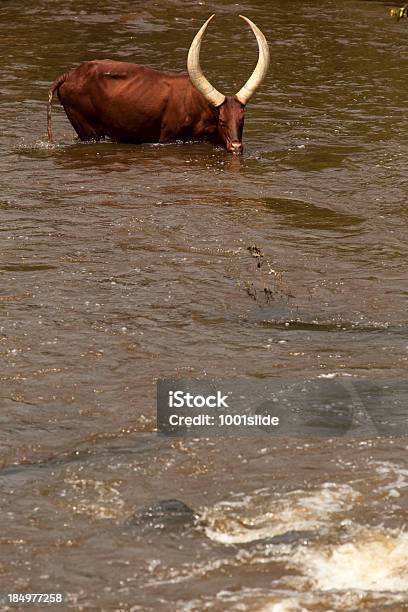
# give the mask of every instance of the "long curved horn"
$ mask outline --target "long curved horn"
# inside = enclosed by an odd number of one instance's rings
[[[247,22],[255,35],[258,44],[259,52],[259,56],[257,64],[251,76],[246,83],[235,96],[244,106],[249,100],[265,78],[269,65],[270,57],[268,44],[265,37],[259,28],[249,19],[242,15],[238,16]]]
[[[215,15],[213,13],[197,33],[192,42],[189,50],[187,62],[187,67],[190,79],[195,87],[206,99],[212,106],[217,107],[221,105],[225,101],[226,97],[214,88],[204,75],[200,66],[199,58],[202,39],[208,25]]]

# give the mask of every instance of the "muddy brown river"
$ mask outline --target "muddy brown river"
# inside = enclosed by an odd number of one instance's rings
[[[408,467],[407,463],[408,269],[407,223],[408,217],[408,21],[389,18],[390,2],[339,0],[217,2],[110,0],[1,0],[0,209],[0,501],[0,593],[64,593],[64,610],[261,612],[387,610],[408,610]],[[202,66],[213,83],[225,93],[235,93],[250,75],[258,55],[254,36],[237,14],[248,15],[265,33],[271,49],[270,75],[247,107],[242,158],[207,144],[133,145],[79,142],[56,98],[53,109],[54,145],[46,142],[46,106],[48,86],[58,75],[86,60],[108,58],[148,65],[159,70],[184,71],[190,41],[207,17],[216,13],[202,46]],[[156,381],[163,378],[245,380],[251,385],[268,381],[348,381],[368,386],[372,404],[381,404],[380,422],[388,434],[309,437],[261,436],[214,438],[165,437],[156,433]],[[194,509],[195,517],[170,518],[153,510],[167,499],[176,499]],[[33,608],[2,603],[0,610]],[[322,384],[318,396],[329,403]]]

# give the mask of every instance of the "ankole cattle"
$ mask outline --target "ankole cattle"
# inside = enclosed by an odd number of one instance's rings
[[[250,26],[257,40],[259,52],[258,62],[249,80],[234,96],[226,96],[215,89],[202,72],[199,61],[202,38],[214,14],[204,24],[194,38],[189,50],[187,62],[188,74],[164,73],[136,64],[107,60],[95,60],[86,62],[61,76],[53,82],[49,90],[47,113],[48,141],[52,143],[51,109],[53,94],[56,92],[70,122],[81,140],[85,141],[107,137],[116,141],[131,143],[166,143],[178,141],[206,141],[221,146],[233,153],[241,153],[245,106],[265,78],[269,64],[269,50],[265,37],[256,25],[248,18],[241,16]]]

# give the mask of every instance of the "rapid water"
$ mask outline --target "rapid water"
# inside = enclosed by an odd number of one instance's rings
[[[3,1],[0,7],[1,82],[0,311],[0,463],[0,592],[65,592],[65,609],[284,612],[306,610],[408,610],[408,476],[404,402],[396,388],[407,376],[408,344],[407,319],[408,271],[407,224],[408,93],[406,73],[408,22],[389,19],[389,2],[343,0],[217,2],[72,0]],[[157,69],[184,71],[187,51],[194,34],[212,11],[216,14],[202,48],[202,65],[210,79],[225,93],[237,92],[253,69],[257,54],[256,43],[237,13],[248,15],[264,32],[270,44],[272,62],[268,79],[247,107],[242,159],[206,144],[147,146],[79,142],[56,99],[52,110],[56,145],[45,143],[47,88],[58,75],[86,60],[108,58],[145,64]],[[267,380],[386,380],[390,386],[385,421],[395,425],[393,437],[327,438],[166,439],[155,434],[155,382],[167,377]],[[134,511],[166,498],[178,498],[196,510],[201,522],[180,534],[163,525],[129,528],[125,521]],[[259,270],[252,246],[262,251],[264,264]]]

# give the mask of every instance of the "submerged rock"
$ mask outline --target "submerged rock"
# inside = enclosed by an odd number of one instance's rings
[[[245,543],[245,547],[251,548],[252,546],[283,545],[295,545],[317,539],[320,535],[318,531],[306,530],[295,531],[297,530],[291,530],[271,537],[260,538],[251,542]]]
[[[187,505],[183,502],[176,499],[169,499],[167,500],[162,500],[152,505],[137,511],[126,520],[125,525],[133,527],[138,527],[142,529],[162,529],[177,530],[192,527],[198,524],[199,516]]]

